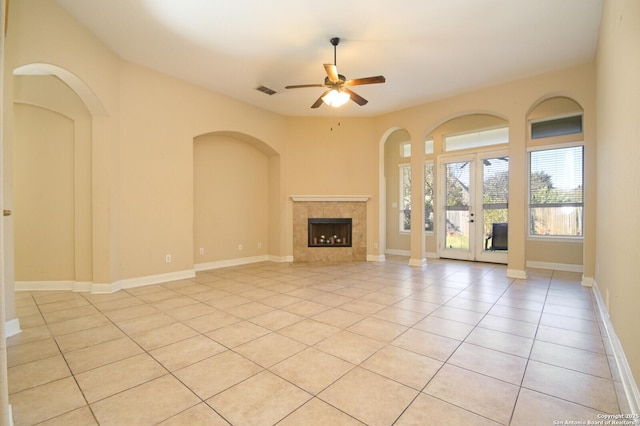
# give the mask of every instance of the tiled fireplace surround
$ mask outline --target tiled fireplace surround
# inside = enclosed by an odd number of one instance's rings
[[[293,250],[294,262],[341,261],[366,261],[366,216],[368,196],[292,196],[293,204]],[[352,218],[352,242],[351,247],[308,247],[308,218]]]

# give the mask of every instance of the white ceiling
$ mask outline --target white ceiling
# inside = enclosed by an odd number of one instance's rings
[[[588,62],[594,59],[603,0],[326,0],[320,1],[300,0],[55,0],[124,59],[194,83],[264,109],[291,116],[373,116],[500,83]],[[349,79],[385,75],[387,83],[354,87],[354,91],[370,101],[361,107],[351,102],[337,111],[324,105],[316,109],[309,108],[322,92],[323,88],[283,89],[286,85],[324,82],[325,73],[322,64],[333,63],[333,48],[328,40],[336,36],[342,38],[337,50],[337,69]],[[278,92],[270,97],[254,89],[262,84]]]

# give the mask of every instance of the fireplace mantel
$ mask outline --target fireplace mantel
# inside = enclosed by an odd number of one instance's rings
[[[292,195],[291,198],[294,202],[366,202],[371,196],[365,195]]]

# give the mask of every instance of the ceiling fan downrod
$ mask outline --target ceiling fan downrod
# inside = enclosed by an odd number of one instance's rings
[[[334,66],[337,66],[337,62],[336,59],[337,55],[336,53],[337,49],[336,48],[340,41],[340,39],[339,37],[335,37],[330,39],[331,44],[334,46]]]

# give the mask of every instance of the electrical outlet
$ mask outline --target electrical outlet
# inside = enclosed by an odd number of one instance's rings
[[[204,255],[205,251],[205,250],[204,248],[200,248],[199,250],[199,254],[202,255]]]
[[[373,248],[376,249],[378,249],[378,243],[376,242],[373,243]]]
[[[241,251],[243,250],[243,245],[241,244],[238,245],[238,250]]]
[[[260,242],[258,243],[257,244],[257,248],[260,249],[262,248],[262,243]]]
[[[171,254],[167,254],[165,257],[165,261],[166,263],[170,263],[172,262],[172,258]]]

